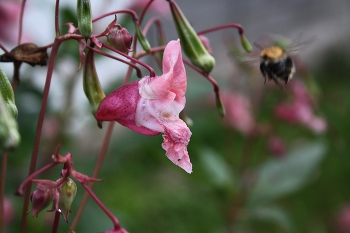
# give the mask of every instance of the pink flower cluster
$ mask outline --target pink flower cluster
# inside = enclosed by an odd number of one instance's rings
[[[291,89],[293,95],[293,99],[291,103],[282,103],[276,106],[275,110],[275,114],[278,119],[284,120],[291,123],[296,123],[301,124],[307,127],[316,133],[321,133],[325,131],[327,127],[327,124],[324,118],[314,115],[314,108],[315,102],[313,98],[310,94],[305,86],[301,81],[296,80],[291,83],[290,89]]]
[[[101,103],[95,115],[97,121],[116,121],[138,133],[146,135],[156,135],[163,132],[163,142],[162,146],[166,151],[166,156],[175,164],[184,169],[188,173],[192,173],[192,165],[188,154],[187,147],[190,139],[191,133],[185,122],[179,118],[179,114],[183,109],[186,102],[185,95],[187,86],[186,73],[183,62],[181,49],[180,40],[169,42],[164,51],[163,60],[163,73],[161,76],[151,77],[147,76],[139,80],[124,85],[109,94]]]

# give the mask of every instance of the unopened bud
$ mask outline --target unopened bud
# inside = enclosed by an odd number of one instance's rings
[[[246,52],[250,53],[253,49],[252,45],[250,43],[244,35],[243,34],[239,37],[241,37],[241,43]]]
[[[224,117],[225,115],[225,109],[223,104],[219,95],[217,95],[216,98],[216,107],[218,112],[221,117]]]
[[[91,49],[87,52],[86,59],[83,74],[83,86],[85,94],[89,101],[91,109],[92,114],[94,115],[98,108],[100,103],[105,97],[105,95],[103,91],[96,71],[94,59],[94,53]]]
[[[81,34],[84,38],[89,38],[92,33],[92,15],[90,3],[90,0],[77,0],[77,15],[78,27]]]
[[[143,34],[138,24],[135,24],[136,31],[136,35],[143,49],[147,52],[149,52],[151,48],[151,47],[148,41],[144,35]]]
[[[133,41],[133,37],[126,28],[122,28],[120,25],[116,25],[113,29],[110,30],[107,36],[107,40],[110,45],[116,49],[126,54],[130,51],[131,45]]]
[[[46,208],[52,201],[53,199],[54,194],[54,190],[52,189],[47,189],[37,186],[37,187],[33,192],[30,197],[30,201],[32,202],[32,216],[37,216],[39,212]]]
[[[73,180],[69,178],[67,178],[67,180],[58,188],[59,190],[59,197],[58,208],[62,215],[65,221],[68,222],[68,215],[70,211],[71,213],[71,206],[75,198],[77,190],[77,187]]]
[[[197,34],[188,21],[176,3],[170,0],[169,2],[172,14],[181,43],[184,52],[194,65],[201,69],[204,72],[208,74],[211,72],[215,65],[215,59],[209,53],[201,41]]]
[[[13,149],[17,147],[20,141],[20,135],[18,131],[18,127],[16,119],[14,117],[12,112],[10,112],[6,103],[3,99],[2,95],[0,95],[0,150],[6,150]]]
[[[5,103],[9,111],[15,119],[16,117],[17,119],[18,112],[15,102],[14,93],[11,85],[8,79],[0,67],[0,93],[2,96],[3,100]]]

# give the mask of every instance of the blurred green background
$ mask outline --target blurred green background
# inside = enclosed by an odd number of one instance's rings
[[[113,134],[102,169],[98,177],[105,180],[95,184],[94,192],[120,221],[122,226],[130,232],[154,233],[253,232],[284,232],[297,233],[350,232],[350,213],[345,211],[350,202],[350,189],[348,185],[350,174],[349,154],[350,124],[347,120],[350,107],[349,77],[350,69],[349,29],[339,29],[340,34],[336,34],[336,29],[330,33],[335,38],[330,38],[327,31],[332,25],[319,29],[319,12],[329,11],[325,18],[350,6],[344,1],[329,9],[327,1],[311,1],[304,6],[301,1],[285,4],[294,6],[287,15],[273,14],[284,7],[275,1],[259,3],[255,1],[237,2],[236,16],[225,10],[222,17],[200,23],[206,17],[201,13],[206,10],[219,11],[230,6],[234,2],[222,1],[222,9],[211,2],[192,1],[186,5],[186,1],[177,1],[185,14],[192,11],[190,7],[197,3],[199,12],[194,15],[189,14],[189,19],[198,30],[234,21],[246,27],[246,33],[252,41],[265,33],[276,33],[291,37],[299,32],[309,36],[317,35],[317,39],[298,59],[298,66],[303,72],[297,73],[295,78],[307,82],[312,81],[310,88],[317,87],[317,92],[312,92],[317,100],[316,114],[325,117],[328,126],[325,133],[316,134],[302,126],[288,124],[273,117],[273,108],[277,103],[291,98],[291,91],[287,88],[281,90],[270,82],[265,85],[257,67],[245,68],[230,55],[231,48],[239,46],[238,39],[228,46],[224,38],[238,38],[234,33],[218,33],[210,37],[218,65],[214,70],[212,76],[217,79],[222,89],[243,93],[252,101],[255,121],[272,127],[285,143],[287,152],[282,156],[275,156],[268,149],[268,138],[266,134],[246,136],[223,123],[212,103],[212,87],[205,79],[188,69],[188,85],[186,113],[194,123],[191,128],[192,136],[188,148],[194,172],[189,175],[166,158],[161,136],[147,137],[118,125],[114,129]],[[75,170],[91,176],[108,124],[100,130],[89,111],[88,101],[84,99],[81,82],[82,71],[76,73],[78,62],[77,42],[65,42],[60,49],[41,143],[37,168],[49,163],[57,145],[62,141],[61,155],[72,152]],[[4,232],[19,232],[22,198],[12,195],[27,174],[40,105],[46,67],[32,67],[26,66],[21,69],[21,83],[16,94],[16,101],[19,112],[18,120],[22,140],[21,145],[16,151],[9,154],[5,194],[14,204],[14,217]],[[101,232],[112,228],[111,222],[93,201],[89,201],[76,232]],[[97,69],[107,93],[119,86],[125,71],[125,66],[115,71],[99,56],[97,63]],[[49,232],[53,214],[42,211],[37,218],[28,216],[28,232]],[[61,22],[74,21],[74,9],[63,0]],[[78,193],[69,219],[71,223],[85,190],[78,183]],[[60,172],[59,167],[37,178],[57,180]],[[262,7],[272,13],[267,19],[258,21],[253,15],[256,11],[263,18]],[[70,224],[61,221],[59,232],[68,232]],[[339,12],[339,27],[350,19]],[[305,13],[302,18],[291,22],[298,10]],[[38,1],[28,5],[28,11],[37,8]],[[112,77],[107,81],[102,80],[105,73]],[[167,28],[173,40],[174,28]],[[247,14],[239,15],[238,10],[246,9]],[[171,19],[165,17],[166,25],[172,25]],[[6,63],[9,78],[12,71]],[[154,66],[151,59],[145,60]],[[30,37],[36,40],[37,34]],[[106,11],[102,6],[100,12]]]

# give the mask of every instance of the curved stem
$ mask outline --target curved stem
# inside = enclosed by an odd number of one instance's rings
[[[19,21],[18,38],[17,44],[19,45],[21,42],[22,33],[23,23],[24,7],[25,9],[26,0],[22,0],[20,15]]]
[[[107,53],[103,52],[100,50],[94,48],[88,45],[86,45],[86,47],[92,50],[97,53],[110,58],[114,59],[130,66],[136,70],[137,74],[137,76],[141,78],[142,76],[141,70],[133,63],[125,61],[119,58],[113,56]]]
[[[134,11],[130,10],[117,10],[119,11],[115,11],[104,14],[92,20],[93,23],[103,18],[108,16],[113,15],[120,13],[126,13],[131,15],[134,21],[137,21],[138,19],[137,15]]]
[[[3,218],[4,213],[4,209],[3,207],[4,201],[5,185],[6,177],[7,159],[8,155],[7,151],[4,151],[2,155],[1,173],[0,180],[0,233],[4,232],[3,231],[4,221],[3,223],[4,216]]]
[[[103,48],[104,47],[113,51],[131,60],[132,61],[141,65],[147,69],[148,69],[150,73],[150,77],[152,77],[156,76],[155,73],[155,72],[152,67],[132,57],[117,50],[110,46],[109,45],[103,44]]]
[[[58,39],[55,39],[52,49],[51,54],[49,61],[48,68],[45,85],[43,95],[42,103],[40,111],[37,125],[34,145],[32,153],[31,161],[29,170],[28,175],[31,175],[35,170],[38,155],[39,147],[41,136],[43,125],[46,109],[48,97],[52,76],[55,61],[58,49],[61,43]],[[30,194],[31,190],[31,182],[29,182],[25,189],[24,202],[22,212],[21,233],[24,233],[26,228],[26,217],[28,209],[29,199]]]
[[[244,32],[243,27],[239,24],[225,24],[227,25],[223,25],[216,27],[212,28],[198,32],[197,31],[197,35],[205,34],[208,33],[224,29],[229,28],[234,28],[238,29],[238,31],[240,35],[244,34]]]
[[[117,230],[121,228],[118,220],[106,207],[98,198],[90,188],[90,187],[85,184],[86,183],[81,183],[81,184],[89,194],[91,197],[106,215],[110,218],[114,225],[114,229]]]
[[[108,146],[113,130],[115,123],[116,122],[109,122],[108,128],[99,154],[97,163],[94,169],[92,176],[92,178],[97,178],[98,174],[100,170],[105,157]],[[86,205],[89,198],[89,193],[86,191],[79,206],[79,208],[75,215],[73,222],[70,228],[71,231],[74,231],[80,219]],[[89,186],[91,190],[93,189],[95,182],[90,182]]]
[[[16,195],[23,195],[23,191],[25,187],[34,177],[47,170],[48,170],[53,167],[59,164],[59,162],[53,162],[34,172],[27,177],[20,185],[16,192]]]

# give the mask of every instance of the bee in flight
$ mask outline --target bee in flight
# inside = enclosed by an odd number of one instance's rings
[[[282,80],[287,86],[288,81],[292,78],[296,70],[293,61],[290,57],[285,50],[278,46],[272,46],[262,50],[260,57],[260,70],[265,79],[266,84],[266,79],[273,80],[280,88],[281,86],[278,80]]]
[[[260,70],[262,74],[265,79],[265,84],[267,80],[273,80],[278,87],[282,88],[280,81],[285,83],[285,87],[289,81],[293,76],[296,71],[294,63],[290,55],[295,54],[300,48],[313,41],[316,38],[311,38],[301,43],[290,46],[285,49],[280,46],[276,45],[264,48],[255,42],[255,46],[261,50],[260,56],[252,57],[247,57],[240,60],[247,61],[260,61]]]

